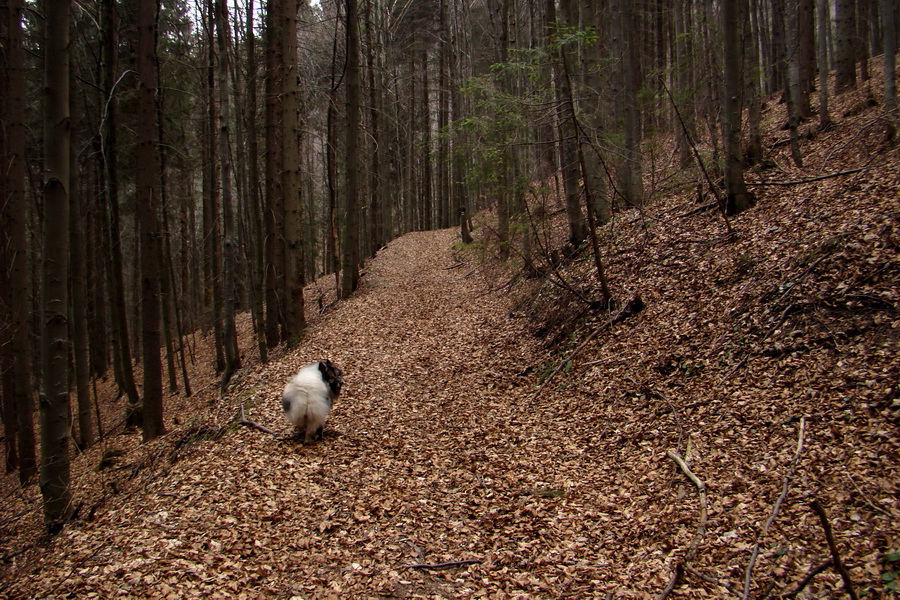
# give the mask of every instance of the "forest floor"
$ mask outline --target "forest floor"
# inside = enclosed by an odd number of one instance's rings
[[[900,579],[900,154],[862,90],[835,99],[836,129],[818,133],[814,121],[803,125],[804,170],[788,164],[785,132],[775,126],[784,108],[770,105],[766,142],[775,168],[747,174],[752,183],[785,182],[861,169],[814,182],[755,186],[758,205],[729,222],[735,238],[727,236],[722,217],[676,178],[648,181],[652,199],[643,210],[620,211],[601,235],[611,289],[620,302],[640,296],[644,310],[616,321],[617,310],[590,309],[572,298],[568,287],[594,300],[599,296],[590,252],[578,255],[555,273],[556,284],[517,277],[517,268],[475,257],[490,251],[489,243],[462,249],[453,230],[409,234],[390,243],[367,265],[358,294],[319,313],[317,299],[334,297],[324,280],[308,290],[309,331],[295,350],[280,349],[266,365],[255,364],[247,323],[241,343],[246,365],[226,395],[219,397],[214,373],[195,375],[195,395],[167,399],[167,436],[143,445],[139,433],[110,425],[102,443],[73,459],[73,489],[79,517],[52,539],[42,534],[38,485],[20,488],[9,474],[0,483],[0,598],[659,598],[846,598],[814,500],[823,507],[839,554],[858,593],[870,598],[896,597],[891,578]],[[288,438],[279,400],[284,384],[303,365],[327,357],[343,368],[346,384],[321,441],[308,447]],[[277,431],[277,437],[237,423],[243,405],[247,418]],[[120,422],[122,401],[104,406],[109,425]],[[697,487],[675,460],[676,454],[700,483]]]

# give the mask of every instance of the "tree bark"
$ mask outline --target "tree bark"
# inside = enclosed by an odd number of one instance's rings
[[[305,327],[303,288],[305,284],[305,258],[303,218],[303,208],[300,181],[300,154],[299,150],[301,134],[299,119],[300,101],[298,82],[297,29],[297,4],[286,0],[283,4],[282,28],[283,70],[282,91],[283,113],[283,159],[282,182],[284,194],[284,235],[286,255],[285,264],[286,289],[285,318],[286,324],[285,337],[290,344],[296,344]]]
[[[235,268],[236,255],[232,193],[232,169],[229,120],[230,116],[230,102],[228,81],[229,67],[229,47],[228,10],[225,0],[216,0],[216,32],[218,55],[219,135],[219,154],[221,162],[224,251],[224,311],[223,338],[225,361],[220,390],[224,393],[231,378],[240,366],[240,356],[238,347],[235,316],[236,304]]]
[[[575,111],[570,100],[572,95],[567,88],[562,61],[568,60],[564,49],[560,47],[554,52],[553,69],[553,84],[558,108],[556,116],[560,135],[560,156],[565,192],[565,202],[569,231],[569,243],[574,248],[580,247],[587,239],[587,228],[584,215],[581,211],[579,177],[579,166],[575,144],[575,134],[573,128]],[[558,44],[557,22],[555,0],[545,0],[545,25],[550,45]]]
[[[856,0],[836,0],[835,9],[836,32],[835,30],[836,53],[834,58],[836,73],[836,89],[838,93],[851,88],[855,88],[857,83],[856,70],[856,45],[855,41],[856,33]]]
[[[118,141],[117,132],[118,124],[117,67],[118,37],[117,33],[118,21],[116,0],[103,0],[102,24],[103,40],[103,50],[102,87],[106,101],[101,111],[101,122],[105,124],[101,129],[101,147],[105,168],[105,197],[107,205],[102,217],[102,227],[104,231],[104,253],[107,257],[107,270],[110,287],[110,309],[112,340],[116,378],[120,387],[127,397],[126,420],[129,426],[139,425],[140,417],[139,407],[140,399],[134,378],[129,327],[127,318],[119,208]]]
[[[90,369],[87,300],[87,281],[85,223],[83,207],[86,197],[81,191],[80,177],[77,168],[77,152],[74,141],[74,136],[70,136],[70,155],[69,160],[73,174],[70,187],[70,220],[69,224],[70,240],[69,250],[71,265],[70,273],[71,285],[71,310],[72,320],[70,332],[72,336],[72,357],[74,365],[78,430],[77,441],[80,448],[87,448],[96,441],[90,390]],[[75,96],[70,89],[70,99]]]
[[[738,214],[753,205],[753,198],[747,189],[744,180],[741,147],[741,96],[742,84],[741,35],[731,35],[741,31],[740,0],[722,0],[722,31],[727,33],[723,35],[724,53],[723,114],[722,125],[726,159],[725,169],[726,201],[725,210],[727,214]]]
[[[281,182],[280,175],[282,163],[280,92],[282,75],[281,26],[281,0],[268,0],[265,35],[266,45],[265,63],[266,67],[265,84],[265,203],[263,220],[265,229],[265,336],[268,349],[276,347],[282,339],[280,328],[282,320],[282,300],[279,293],[281,286],[279,281],[283,276],[283,267],[280,231],[277,224],[283,219]]]
[[[898,122],[897,107],[898,109],[896,86],[896,69],[895,65],[896,43],[896,3],[891,0],[881,0],[884,60],[884,75],[885,109],[889,119],[894,123]]]
[[[360,125],[359,54],[359,25],[357,0],[346,0],[346,23],[347,51],[345,75],[346,85],[347,125],[346,136],[346,167],[345,196],[343,204],[344,233],[341,251],[341,265],[342,275],[341,294],[346,299],[355,291],[359,283],[359,217],[358,213],[359,161],[358,152]]]
[[[247,102],[246,119],[249,161],[249,184],[246,215],[251,228],[252,260],[249,266],[249,274],[251,282],[251,297],[252,309],[257,327],[257,346],[261,363],[268,363],[268,348],[265,330],[263,281],[265,276],[263,212],[260,205],[259,183],[258,136],[257,122],[258,104],[257,81],[258,77],[254,25],[254,16],[255,10],[253,0],[249,0],[247,11]]]
[[[31,328],[31,297],[27,239],[27,207],[25,197],[25,82],[22,23],[23,0],[8,0],[7,11],[0,16],[6,20],[4,27],[8,37],[5,52],[8,101],[3,103],[4,133],[9,162],[4,164],[9,194],[3,217],[4,229],[9,235],[9,264],[1,265],[8,273],[9,289],[12,361],[10,375],[12,379],[11,397],[4,396],[7,410],[4,414],[4,432],[8,435],[7,448],[14,444],[13,456],[19,469],[19,479],[22,484],[29,482],[38,471],[35,434],[33,422],[34,406]]]
[[[157,0],[138,0],[138,52],[137,56],[138,92],[138,143],[136,151],[137,169],[136,175],[137,215],[140,227],[140,271],[142,302],[143,406],[142,424],[144,441],[155,439],[164,433],[160,320],[160,255],[158,206],[159,202],[159,172],[158,155],[155,149],[157,143],[156,108],[156,32]]]
[[[818,32],[818,61],[819,83],[819,123],[820,129],[825,129],[831,125],[828,103],[828,73],[829,75],[827,33],[830,21],[828,0],[817,0]]]
[[[58,531],[69,516],[71,501],[69,444],[68,343],[68,248],[70,166],[69,59],[70,0],[56,0],[47,12],[44,71],[44,169],[45,173],[42,272],[41,382],[40,405],[41,448],[40,487],[43,498],[44,521],[50,532]]]

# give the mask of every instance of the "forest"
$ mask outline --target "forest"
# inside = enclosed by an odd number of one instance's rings
[[[108,596],[119,590],[129,597],[710,597],[769,598],[895,597],[900,589],[897,330],[900,305],[900,165],[896,87],[897,0],[471,0],[94,0],[0,0],[0,213],[0,358],[4,470],[0,494],[0,598]],[[320,442],[307,446],[290,437],[278,400],[285,383],[303,364],[328,358],[343,368],[347,385]],[[287,555],[301,574],[277,565]]]

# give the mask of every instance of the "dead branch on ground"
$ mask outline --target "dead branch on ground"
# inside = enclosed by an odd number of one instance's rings
[[[263,432],[277,437],[277,433],[271,429],[249,420],[246,418],[244,405],[242,402],[241,407],[241,419],[238,424],[242,425],[256,429]]]
[[[674,460],[684,473],[694,484],[697,488],[700,499],[700,515],[696,533],[685,557],[677,562],[672,576],[667,587],[657,600],[665,600],[677,584],[684,571],[685,563],[693,558],[699,546],[700,542],[705,535],[708,515],[707,510],[707,498],[705,485],[692,471],[680,455],[675,450],[669,450],[666,455]]]
[[[758,557],[761,540],[768,532],[772,524],[776,518],[785,499],[788,493],[790,481],[793,479],[795,469],[804,445],[806,422],[806,417],[801,417],[797,446],[784,479],[781,493],[773,508],[773,510],[757,540],[752,552],[751,557],[745,572],[744,592],[742,598],[743,600],[747,600],[749,597],[752,572]]]
[[[482,560],[464,560],[460,561],[456,561],[432,564],[418,564],[404,565],[405,568],[412,569],[428,569],[432,570],[477,564],[481,564]]]
[[[760,186],[790,186],[813,182],[835,177],[857,173],[865,170],[869,167],[861,167],[842,171],[809,178],[787,181],[762,181],[758,182],[746,181],[747,185]]]
[[[858,596],[853,586],[852,580],[846,567],[843,563],[841,559],[834,539],[832,530],[826,514],[818,499],[814,499],[811,503],[811,507],[817,514],[822,524],[828,546],[832,556],[832,560],[835,568],[842,578],[845,588],[849,596],[854,600],[858,600]]]

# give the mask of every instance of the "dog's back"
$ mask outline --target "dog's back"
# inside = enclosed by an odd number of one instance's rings
[[[282,408],[288,421],[304,433],[304,443],[309,443],[317,436],[321,439],[325,423],[331,410],[333,399],[333,393],[328,383],[324,380],[318,363],[314,363],[305,367],[286,385],[282,398]]]

